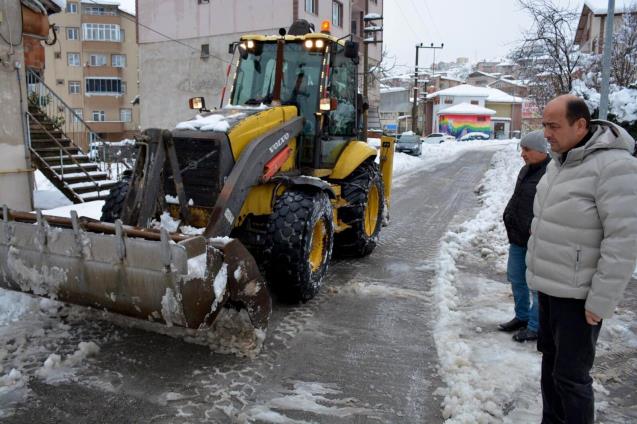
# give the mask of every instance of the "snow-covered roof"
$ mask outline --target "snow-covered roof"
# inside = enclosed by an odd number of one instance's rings
[[[460,103],[447,108],[443,110],[438,112],[438,115],[495,115],[496,111],[495,110],[467,103]]]
[[[81,0],[81,3],[85,4],[106,5],[112,5],[117,6],[121,5],[119,0]]]
[[[484,89],[486,87],[479,87],[467,84],[462,84],[457,86],[445,89],[432,93],[427,96],[429,98],[433,98],[442,95],[446,96],[481,97],[488,97],[488,93]]]
[[[407,91],[407,88],[401,87],[384,87],[380,89],[380,92],[381,94],[386,93],[396,92]]]
[[[485,72],[477,70],[470,73],[469,72],[469,76],[473,76],[477,74],[493,78],[497,78],[496,74],[490,73]]]
[[[522,87],[526,87],[526,85],[522,82],[518,80],[509,79],[503,78],[501,78],[496,81],[492,83],[488,84],[489,87],[499,82],[504,82],[515,86]]]
[[[598,14],[603,15],[607,14],[608,8],[608,0],[584,0],[584,6],[587,6],[594,14]],[[637,5],[634,0],[615,0],[615,6],[614,13],[618,14],[633,10]]]
[[[452,87],[429,94],[426,98],[434,98],[438,96],[465,97],[484,97],[486,101],[497,103],[522,103],[523,99],[519,97],[512,96],[499,89],[488,87],[479,87],[467,84],[464,84]]]

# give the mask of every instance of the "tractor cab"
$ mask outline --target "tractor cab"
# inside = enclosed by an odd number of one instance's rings
[[[230,102],[234,106],[295,106],[299,115],[304,118],[303,128],[298,138],[298,162],[301,167],[318,169],[332,169],[346,144],[357,137],[360,124],[360,104],[357,94],[357,81],[358,45],[352,42],[340,40],[330,35],[323,25],[324,32],[299,34],[275,36],[251,35],[243,36],[238,46],[239,56]]]

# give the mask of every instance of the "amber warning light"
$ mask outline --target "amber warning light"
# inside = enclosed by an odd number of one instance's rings
[[[330,34],[331,27],[330,26],[330,21],[328,20],[323,20],[321,26],[321,32],[323,33]]]

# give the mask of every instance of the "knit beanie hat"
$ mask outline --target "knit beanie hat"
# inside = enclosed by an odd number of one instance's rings
[[[547,153],[548,149],[548,145],[547,141],[544,136],[543,131],[539,130],[538,131],[534,131],[523,136],[520,142],[520,147],[527,147],[528,149],[544,153]]]

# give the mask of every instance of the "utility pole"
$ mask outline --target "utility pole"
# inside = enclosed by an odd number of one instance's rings
[[[417,121],[418,111],[417,107],[418,89],[418,68],[419,48],[423,47],[422,43],[416,45],[415,68],[414,76],[413,99],[412,113],[411,126],[411,131],[417,134]]]
[[[369,63],[369,50],[368,45],[373,44],[382,43],[382,39],[378,40],[375,35],[377,33],[382,32],[383,28],[382,26],[377,25],[375,21],[383,21],[383,16],[373,13],[369,14],[369,0],[365,1],[365,15],[363,18],[364,23],[363,34],[363,42],[364,46],[363,51],[363,98],[365,102],[368,102],[368,85]],[[362,136],[363,140],[367,141],[368,117],[368,111],[364,109],[363,116],[363,131]]]
[[[602,63],[602,78],[600,98],[599,114],[598,118],[603,120],[607,119],[609,99],[609,92],[610,70],[612,51],[612,42],[614,22],[615,0],[609,0],[606,20],[604,45]]]
[[[428,46],[426,46],[422,43],[416,45],[415,73],[414,86],[413,98],[412,115],[412,131],[417,133],[418,107],[417,109],[418,91],[418,65],[419,49],[433,49],[432,79],[434,78],[435,72],[435,53],[437,49],[441,49],[444,47],[444,43],[441,43],[440,46],[435,46],[433,42]],[[425,91],[425,97],[426,95],[426,89]]]

